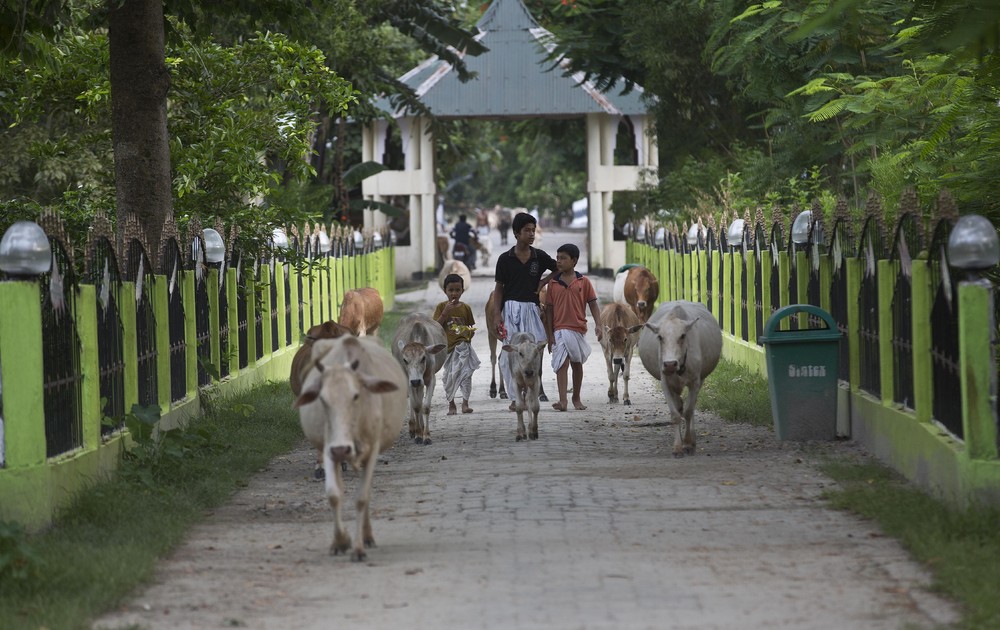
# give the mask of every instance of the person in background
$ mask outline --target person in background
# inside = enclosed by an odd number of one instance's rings
[[[472,242],[474,228],[467,222],[467,218],[465,214],[460,214],[457,222],[450,232],[450,236],[454,239],[453,255],[456,260],[460,260],[466,264],[471,271],[475,266],[475,249]]]
[[[449,300],[438,304],[432,317],[441,324],[446,332],[448,343],[448,356],[442,368],[442,381],[449,406],[448,415],[455,415],[457,411],[455,396],[460,389],[463,397],[462,413],[472,413],[473,409],[469,405],[473,372],[480,366],[480,360],[471,346],[471,341],[475,331],[475,320],[471,309],[468,304],[461,302],[461,297],[465,290],[463,278],[456,274],[448,274],[444,281],[444,291]]]

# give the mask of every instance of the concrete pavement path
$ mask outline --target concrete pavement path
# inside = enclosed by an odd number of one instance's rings
[[[820,495],[834,484],[814,467],[824,454],[855,448],[848,444],[782,445],[769,430],[724,422],[710,413],[697,412],[698,453],[677,460],[671,456],[673,435],[657,385],[634,359],[630,408],[606,402],[607,381],[601,349],[591,331],[593,354],[586,364],[583,397],[588,410],[558,413],[542,402],[539,441],[515,443],[516,420],[506,401],[487,398],[490,370],[484,320],[473,344],[484,364],[474,377],[473,414],[448,416],[440,384],[432,408],[433,445],[416,445],[405,436],[379,459],[372,502],[374,534],[378,544],[362,564],[326,554],[332,535],[332,518],[320,484],[309,481],[313,453],[305,446],[277,459],[229,503],[192,531],[186,542],[159,566],[153,583],[96,625],[110,628],[132,623],[151,628],[433,628],[437,629],[846,628],[934,628],[957,621],[957,608],[928,591],[929,577],[897,543],[860,518],[828,508]],[[443,295],[434,283],[427,289],[400,295],[398,309],[430,311]],[[492,271],[479,269],[465,298],[479,318],[492,284]],[[564,241],[585,245],[583,232],[546,232],[542,247],[551,252]],[[610,299],[611,280],[595,280],[602,300]],[[546,392],[554,398],[556,381],[546,366]],[[351,492],[358,476],[347,473]]]

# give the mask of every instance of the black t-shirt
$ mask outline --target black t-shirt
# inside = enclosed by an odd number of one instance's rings
[[[556,261],[544,251],[531,247],[531,256],[526,263],[522,263],[517,257],[513,247],[499,255],[496,265],[495,281],[502,284],[504,301],[509,301],[529,302],[538,304],[538,297],[537,293],[543,270],[556,271]]]
[[[466,245],[470,245],[470,234],[472,230],[472,226],[466,222],[458,222],[451,231],[451,235],[457,243],[461,243]]]

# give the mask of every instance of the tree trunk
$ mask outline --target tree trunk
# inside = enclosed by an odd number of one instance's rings
[[[110,75],[112,108],[112,134],[115,173],[117,216],[120,224],[129,214],[135,215],[145,234],[154,266],[158,267],[160,234],[165,221],[172,211],[172,187],[167,122],[167,94],[171,80],[165,64],[164,16],[162,0],[109,0]]]

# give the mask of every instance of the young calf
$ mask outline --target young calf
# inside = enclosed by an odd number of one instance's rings
[[[424,313],[412,313],[401,319],[391,346],[392,354],[403,367],[409,383],[408,393],[409,401],[409,434],[419,444],[431,444],[429,420],[431,400],[434,392],[436,381],[436,373],[441,370],[447,357],[447,340],[442,325]]]
[[[518,423],[516,441],[528,439],[538,440],[538,426],[540,373],[539,368],[546,342],[537,342],[531,333],[519,332],[512,336],[509,343],[501,348],[510,354],[511,377],[514,382],[513,392]],[[526,408],[531,410],[531,421],[526,435],[523,415]]]
[[[605,305],[601,312],[601,322],[604,332],[601,343],[606,362],[609,381],[608,402],[618,402],[618,376],[620,372],[623,377],[623,390],[622,405],[631,405],[628,387],[630,376],[630,367],[633,351],[638,341],[639,333],[643,326],[633,311],[624,304],[612,302]]]

